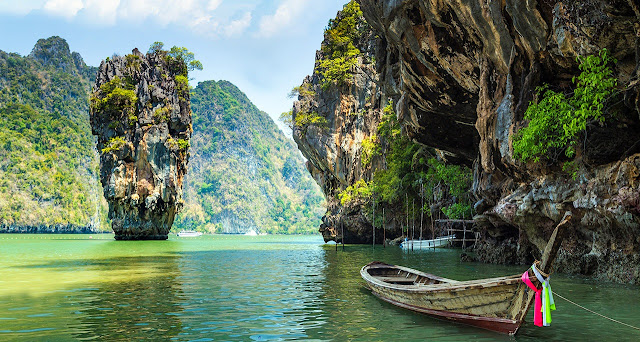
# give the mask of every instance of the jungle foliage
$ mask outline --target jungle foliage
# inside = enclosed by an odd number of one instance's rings
[[[89,93],[91,77],[95,77],[96,68],[86,66],[78,54],[69,52],[67,43],[57,36],[39,41],[32,55],[25,57],[0,51],[0,225],[15,226],[58,225],[94,226],[107,229],[106,204],[102,198],[98,177],[98,158],[89,124]]]
[[[580,75],[572,79],[575,86],[573,94],[567,94],[550,89],[548,85],[537,88],[537,100],[532,102],[525,113],[525,119],[529,121],[528,126],[523,128],[518,132],[513,141],[514,155],[517,159],[524,161],[532,160],[538,162],[542,157],[554,163],[564,155],[567,159],[575,157],[577,145],[590,125],[603,124],[612,114],[608,112],[606,105],[615,93],[617,82],[610,65],[617,63],[607,50],[603,48],[598,54],[584,57],[578,56]]]
[[[316,98],[316,93],[311,88],[311,84],[305,82],[301,86],[293,88],[289,94],[289,98],[298,98],[299,102],[299,110],[295,114],[293,109],[280,115],[280,120],[293,130],[298,129],[305,136],[310,126],[325,127],[327,123],[326,118],[318,114],[317,111],[312,111],[312,101]]]
[[[412,212],[411,208],[406,208],[407,202],[419,203],[419,207],[424,203],[422,210],[427,217],[440,217],[440,213],[431,211],[435,207],[440,208],[440,212],[450,219],[467,219],[472,217],[472,200],[470,192],[472,177],[471,170],[466,167],[447,164],[436,157],[433,151],[410,140],[402,131],[390,101],[383,111],[383,117],[378,127],[377,134],[378,139],[372,139],[366,144],[374,146],[363,147],[363,153],[372,153],[365,150],[377,152],[368,155],[363,161],[363,166],[369,165],[371,156],[384,155],[385,167],[375,170],[372,181],[360,180],[337,195],[343,205],[356,201],[367,203],[374,201],[379,205],[390,207],[404,207],[412,216],[419,215],[419,212]]]

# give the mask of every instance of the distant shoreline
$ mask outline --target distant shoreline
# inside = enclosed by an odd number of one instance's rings
[[[92,226],[79,226],[67,224],[63,224],[59,225],[0,225],[0,234],[102,234],[113,233],[110,231],[101,231]]]

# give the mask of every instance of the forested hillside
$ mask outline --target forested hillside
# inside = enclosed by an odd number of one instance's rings
[[[89,93],[98,69],[86,65],[78,53],[71,53],[67,42],[58,36],[39,40],[28,57],[0,51],[0,232],[34,232],[110,230],[107,208],[98,179],[99,161],[89,122]],[[286,138],[267,114],[257,109],[237,87],[226,81],[207,81],[192,90],[193,130],[190,151],[189,169],[184,189],[185,208],[174,223],[174,229],[195,229],[208,232],[241,233],[248,231],[291,234],[315,232],[321,220],[323,199],[320,190],[304,168],[304,160],[291,140]]]
[[[17,54],[0,51],[0,230],[19,231],[31,230],[50,231],[58,229],[85,230],[106,229],[106,204],[102,197],[97,175],[98,161],[88,119],[88,93],[96,72],[96,68],[87,66],[79,54],[70,52],[67,42],[58,36],[39,40],[29,55],[24,57]]]
[[[226,81],[208,81],[200,83],[191,93],[194,132],[191,141],[189,168],[184,189],[185,208],[174,223],[174,229],[197,229],[203,231],[230,233],[242,233],[252,229],[258,232],[293,234],[315,232],[320,222],[323,198],[318,187],[304,168],[304,160],[292,142],[286,138],[267,114],[256,108],[236,86]]]

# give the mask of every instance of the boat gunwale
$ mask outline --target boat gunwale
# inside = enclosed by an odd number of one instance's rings
[[[367,265],[363,266],[360,273],[364,280],[377,286],[399,291],[412,292],[440,292],[463,291],[480,288],[487,288],[499,286],[518,284],[521,280],[521,275],[515,275],[491,278],[480,279],[464,281],[458,281],[437,276],[401,266],[393,265],[378,262],[374,262]],[[396,269],[420,276],[443,282],[438,284],[420,284],[408,285],[394,284],[383,281],[368,273],[367,269],[373,269],[375,265],[383,266],[379,268],[391,268]]]

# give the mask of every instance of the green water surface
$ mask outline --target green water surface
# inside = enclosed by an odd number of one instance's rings
[[[197,238],[179,238],[172,236],[169,241],[114,241],[112,235],[26,235],[2,234],[0,240],[0,341],[56,341],[79,340],[117,341],[142,340],[165,341],[274,341],[295,340],[320,341],[541,341],[640,341],[640,332],[608,321],[581,310],[559,299],[551,328],[538,328],[532,325],[532,312],[516,337],[510,337],[470,327],[437,320],[401,309],[380,301],[364,288],[358,272],[365,263],[376,260],[403,265],[447,277],[462,280],[522,273],[524,268],[459,262],[460,250],[405,252],[396,247],[347,246],[345,251],[323,243],[319,236],[204,236]],[[551,279],[554,291],[600,313],[634,325],[640,325],[640,292],[638,287],[603,283],[557,274]]]

